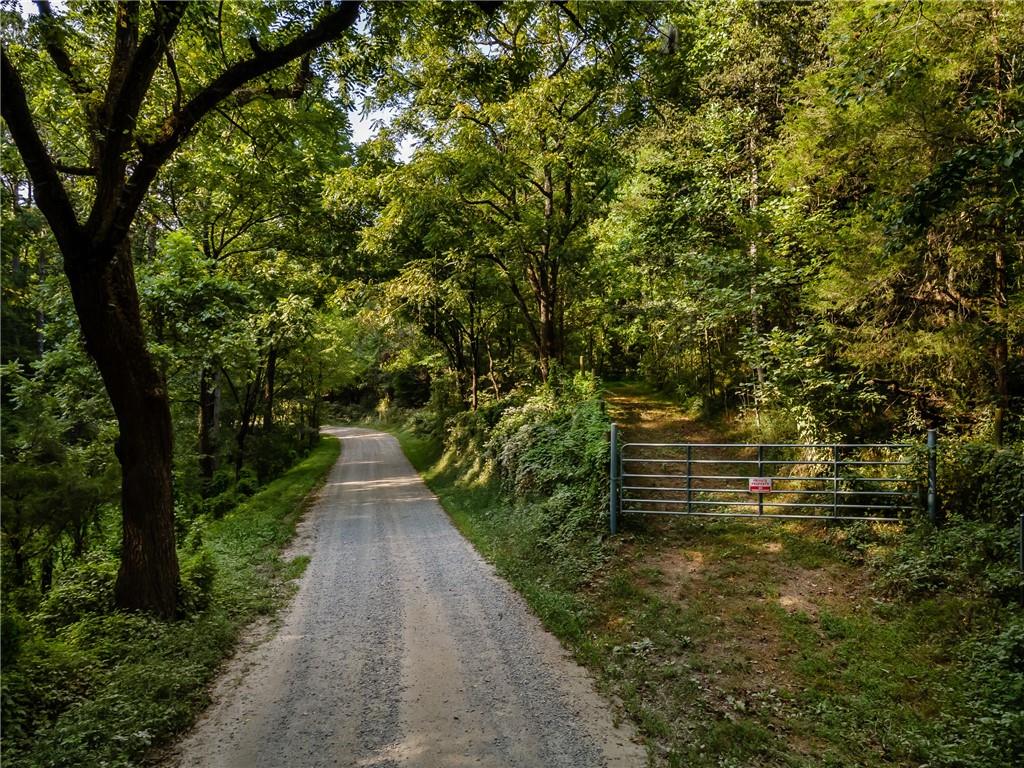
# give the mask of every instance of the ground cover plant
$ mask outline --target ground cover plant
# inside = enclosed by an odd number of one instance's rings
[[[26,617],[4,607],[3,689],[4,763],[13,766],[139,766],[147,752],[187,726],[207,701],[207,687],[224,659],[231,653],[243,629],[258,617],[271,616],[291,593],[290,580],[302,574],[305,562],[301,557],[285,563],[280,557],[309,498],[339,456],[339,441],[324,437],[310,455],[217,519],[196,519],[182,549],[181,615],[173,621],[115,609],[113,591],[116,561],[110,554],[94,557],[61,575],[37,612]]]

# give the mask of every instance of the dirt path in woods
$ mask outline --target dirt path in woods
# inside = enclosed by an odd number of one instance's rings
[[[342,455],[305,522],[296,553],[312,556],[297,595],[272,637],[234,658],[214,690],[214,704],[171,753],[166,766],[269,768],[332,766],[369,766],[577,768],[645,765],[645,754],[625,727],[615,728],[609,704],[599,697],[588,674],[569,659],[555,638],[544,631],[519,595],[463,540],[389,434],[363,429],[331,429],[343,442]]]

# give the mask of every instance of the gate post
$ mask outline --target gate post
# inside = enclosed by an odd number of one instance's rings
[[[935,526],[939,526],[939,516],[937,490],[937,434],[935,429],[929,429],[927,433],[928,475],[928,494],[927,503],[930,522]]]
[[[610,453],[609,470],[610,482],[609,505],[609,527],[611,535],[617,533],[617,464],[618,452],[617,425],[612,423],[610,429]]]

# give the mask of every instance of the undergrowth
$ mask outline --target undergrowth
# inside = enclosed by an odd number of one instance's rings
[[[188,725],[207,700],[206,687],[222,660],[231,652],[243,627],[256,618],[274,612],[289,593],[288,580],[300,575],[306,560],[287,564],[279,558],[304,507],[303,503],[337,459],[341,444],[334,438],[323,438],[312,454],[222,517],[195,522],[180,551],[183,616],[174,622],[113,610],[114,560],[96,558],[63,575],[36,614],[27,618],[8,611],[4,613],[2,703],[4,764],[13,768],[87,766],[123,767],[139,765],[147,751]]]
[[[726,767],[733,766],[907,766],[1000,768],[1024,760],[1024,617],[1014,601],[1020,582],[1013,556],[1013,511],[1020,509],[1023,473],[1020,452],[950,445],[940,469],[947,502],[944,528],[912,527],[908,533],[860,524],[827,529],[803,525],[681,521],[676,525],[630,519],[619,538],[605,536],[607,419],[593,389],[579,381],[563,390],[550,388],[459,415],[418,414],[396,430],[404,448],[460,529],[528,601],[540,618],[597,676],[601,687],[618,697],[643,736],[653,765]],[[794,577],[836,584],[818,604],[783,610],[779,599]],[[672,574],[666,570],[681,553],[696,557],[694,573]]]

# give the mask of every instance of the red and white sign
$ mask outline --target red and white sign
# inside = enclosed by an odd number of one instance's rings
[[[752,493],[772,493],[772,478],[766,477],[752,477],[748,479],[748,491]]]

